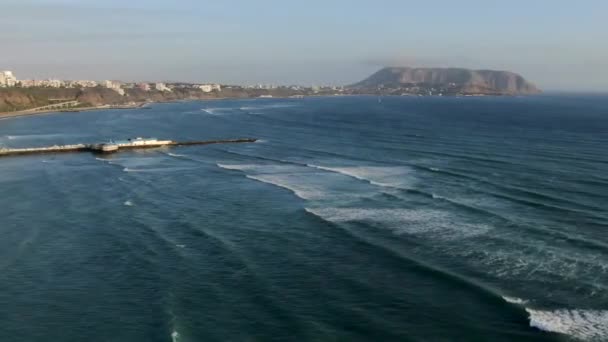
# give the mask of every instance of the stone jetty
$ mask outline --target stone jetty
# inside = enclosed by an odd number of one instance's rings
[[[152,138],[136,138],[122,141],[113,141],[105,143],[85,144],[61,145],[56,145],[45,147],[17,148],[0,148],[0,157],[19,155],[54,153],[77,152],[108,153],[113,153],[122,150],[129,149],[157,148],[161,147],[201,145],[235,143],[253,143],[258,139],[249,138],[197,141],[192,141],[178,142],[170,140],[160,140]]]

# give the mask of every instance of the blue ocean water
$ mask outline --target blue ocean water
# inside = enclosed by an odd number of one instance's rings
[[[148,136],[178,140],[254,137],[261,139],[254,144],[198,146],[122,152],[103,156],[81,153],[0,158],[0,341],[443,341],[608,341],[608,96],[550,95],[532,97],[432,98],[374,97],[232,100],[156,104],[145,110],[120,110],[53,114],[0,120],[0,145],[13,147],[40,146]]]

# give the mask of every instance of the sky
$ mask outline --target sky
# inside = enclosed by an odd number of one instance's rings
[[[12,70],[19,79],[44,78],[144,81],[216,82],[226,84],[265,84],[342,85],[359,81],[384,66],[449,67],[508,70],[519,73],[545,90],[608,91],[608,0],[519,0],[503,1],[481,0],[437,0],[433,1],[387,0],[308,0],[304,1],[274,0],[102,0],[0,0],[0,69]]]

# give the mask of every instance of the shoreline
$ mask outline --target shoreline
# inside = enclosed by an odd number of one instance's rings
[[[155,102],[144,102],[131,105],[105,105],[74,108],[59,110],[55,109],[37,110],[30,109],[12,112],[0,112],[0,120],[19,117],[39,115],[55,113],[74,113],[99,110],[124,109],[138,109],[145,108],[146,104],[157,103]]]
[[[148,104],[151,102],[146,102],[142,103],[138,103],[133,105],[105,105],[84,107],[64,109],[51,109],[39,110],[31,109],[12,112],[0,112],[0,119],[13,118],[25,116],[29,116],[46,114],[53,113],[68,113],[72,112],[75,113],[80,112],[100,110],[119,109],[137,109],[144,108],[146,104]]]
[[[282,96],[275,96],[267,98],[263,97],[225,97],[194,99],[182,99],[162,101],[153,101],[139,102],[134,104],[114,105],[105,105],[74,108],[59,110],[55,109],[39,110],[31,109],[12,112],[0,112],[0,120],[29,116],[60,113],[74,113],[101,110],[140,109],[145,109],[148,105],[166,103],[191,102],[201,101],[201,102],[225,100],[234,99],[234,100],[277,99],[300,99],[314,97],[329,97],[333,98],[365,96],[380,97],[437,97],[427,95],[423,96],[411,95],[412,96],[387,94],[383,95],[371,94],[344,94],[342,95],[303,95],[302,97]],[[503,96],[505,95],[462,95],[460,96],[443,96],[446,97],[453,97],[457,98],[466,97],[480,97]]]

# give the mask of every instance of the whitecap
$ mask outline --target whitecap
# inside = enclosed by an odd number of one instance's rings
[[[530,322],[530,326],[545,331],[559,333],[571,336],[584,341],[604,341],[608,340],[608,311],[602,310],[576,310],[563,309],[550,311],[530,309],[525,308],[529,315]]]
[[[211,115],[222,115],[233,110],[232,108],[202,108],[201,111],[205,112]]]
[[[173,331],[171,334],[172,342],[178,342],[180,337],[180,335],[177,331]]]
[[[129,200],[128,200],[124,202],[124,205],[127,206],[133,206],[133,203]]]
[[[356,179],[365,181],[378,186],[400,188],[406,189],[412,186],[416,180],[413,175],[413,169],[403,166],[364,166],[342,167],[328,167],[311,164],[307,164],[307,166],[318,169],[331,172],[339,173]]]
[[[295,104],[282,103],[279,103],[275,104],[262,105],[252,106],[245,106],[238,108],[242,111],[250,111],[268,109],[275,109],[288,108],[295,107],[299,106]]]
[[[295,194],[298,197],[305,200],[316,200],[323,199],[329,195],[322,189],[316,189],[306,184],[297,184],[288,180],[285,176],[275,175],[246,175],[247,178],[261,182],[277,186],[288,190]]]
[[[217,163],[216,165],[221,168],[231,170],[235,170],[245,172],[247,171],[257,173],[263,174],[286,173],[295,173],[304,171],[302,167],[300,167],[289,165],[282,165],[260,164],[229,164]]]
[[[259,165],[251,164],[227,164],[217,163],[216,165],[221,168],[231,170],[245,171],[248,170],[255,169],[259,168]]]
[[[449,240],[467,238],[487,233],[492,228],[485,224],[470,222],[465,222],[456,217],[448,211],[429,209],[406,209],[344,208],[305,208],[308,212],[331,222],[337,223],[365,221],[366,222],[372,222],[391,230],[396,234],[428,235],[435,239],[447,239]]]
[[[528,303],[528,301],[520,298],[514,297],[502,296],[503,300],[504,300],[507,302],[512,304],[523,305]]]
[[[185,155],[172,153],[168,152],[170,153],[167,153],[167,155],[174,157],[186,157]]]
[[[163,168],[124,168],[123,170],[124,172],[133,173],[153,173],[172,172],[190,170],[196,169],[196,167],[167,167]]]

